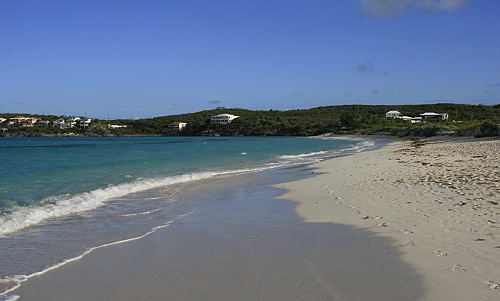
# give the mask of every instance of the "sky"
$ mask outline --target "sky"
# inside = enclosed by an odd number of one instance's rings
[[[0,0],[0,113],[20,113],[92,117],[102,119],[128,119],[147,118],[194,112],[220,107],[259,110],[285,110],[345,104],[395,104],[458,103],[492,105],[500,103],[500,1],[494,0],[128,0]]]

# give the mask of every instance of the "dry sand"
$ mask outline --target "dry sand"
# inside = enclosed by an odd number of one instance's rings
[[[378,235],[392,238],[403,252],[403,259],[414,267],[423,277],[425,292],[424,300],[500,300],[500,140],[489,140],[469,138],[440,138],[397,141],[382,149],[316,163],[315,177],[277,186],[289,190],[279,198],[294,200],[298,203],[296,211],[307,222],[331,222],[351,225],[372,231]]]

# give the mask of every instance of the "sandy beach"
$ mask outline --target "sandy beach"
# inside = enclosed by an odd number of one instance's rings
[[[500,185],[500,140],[465,138],[436,137],[427,139],[395,141],[383,149],[325,161],[316,164],[315,177],[278,186],[289,191],[280,197],[297,202],[296,212],[307,222],[318,223],[330,222],[350,225],[368,230],[379,236],[391,238],[403,253],[402,259],[415,268],[422,277],[425,293],[422,300],[500,300],[500,294]]]
[[[284,182],[310,177],[311,169],[307,167],[290,170],[280,170],[269,173],[198,182],[197,188],[201,194],[190,196],[195,204],[195,212],[144,238],[97,249],[82,258],[39,276],[33,277],[24,282],[19,289],[10,293],[18,300],[51,301],[86,300],[250,300],[337,300],[408,301],[419,300],[423,292],[420,278],[410,266],[401,260],[401,252],[393,243],[392,239],[375,236],[367,231],[349,226],[330,223],[305,223],[295,213],[295,203],[276,199],[283,191],[268,185],[279,178]]]
[[[200,181],[192,196],[197,204],[194,213],[144,238],[95,250],[83,258],[25,282],[10,294],[20,296],[19,300],[297,300],[392,300],[397,301],[430,300],[498,300],[500,296],[500,217],[500,140],[465,138],[438,137],[419,140],[405,140],[393,139],[381,149],[326,160],[297,170],[237,178]]]

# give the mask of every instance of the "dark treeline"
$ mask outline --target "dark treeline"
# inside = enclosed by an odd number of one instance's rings
[[[430,104],[426,105],[353,105],[331,106],[300,110],[278,111],[271,110],[265,111],[254,111],[250,110],[221,108],[194,113],[137,120],[127,122],[128,127],[122,131],[137,134],[182,135],[224,135],[228,136],[241,135],[246,136],[255,135],[286,135],[299,136],[316,135],[324,133],[344,133],[365,134],[386,133],[394,135],[407,135],[430,136],[442,131],[460,131],[464,133],[478,131],[483,123],[499,124],[500,114],[500,105],[491,106],[451,104]],[[407,116],[417,117],[426,112],[449,113],[449,121],[442,121],[426,122],[413,124],[408,121],[400,120],[389,120],[385,117],[386,111],[396,110]],[[241,116],[226,125],[210,123],[210,116],[225,113]],[[176,121],[186,122],[187,126],[181,131],[169,129],[166,125]]]
[[[371,134],[382,133],[403,136],[409,135],[422,136],[431,136],[444,131],[451,131],[469,135],[498,135],[498,125],[500,121],[500,105],[489,106],[440,103],[442,104],[410,105],[352,105],[330,106],[299,110],[277,111],[273,110],[257,111],[234,108],[220,108],[192,113],[134,120],[115,120],[111,121],[95,120],[90,127],[84,130],[78,129],[64,130],[90,136],[118,135],[186,135],[190,136],[209,135],[234,136],[269,136],[273,135],[286,136],[301,136],[318,135],[324,133],[332,133]],[[386,111],[395,110],[406,116],[417,117],[426,112],[445,113],[449,114],[449,121],[428,121],[414,124],[404,120],[389,120],[385,117]],[[229,124],[225,125],[210,123],[210,116],[225,113],[240,116]],[[52,133],[56,130],[34,129],[19,129],[19,135],[42,134],[46,131]],[[187,126],[181,131],[168,128],[168,124],[173,122],[186,122]],[[112,129],[106,126],[110,123],[127,127]]]

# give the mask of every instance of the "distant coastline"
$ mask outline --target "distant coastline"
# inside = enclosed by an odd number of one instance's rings
[[[439,135],[475,136],[479,137],[500,135],[500,105],[491,106],[455,104],[429,104],[427,105],[348,105],[322,107],[300,110],[278,111],[274,110],[260,111],[232,108],[220,108],[192,113],[133,120],[110,120],[92,119],[85,117],[21,114],[0,114],[0,137],[72,137],[155,136],[313,136],[331,133],[337,134],[380,135],[407,137],[427,137]],[[237,117],[224,123],[214,121],[213,116],[227,115]],[[446,119],[426,118],[445,115]]]

